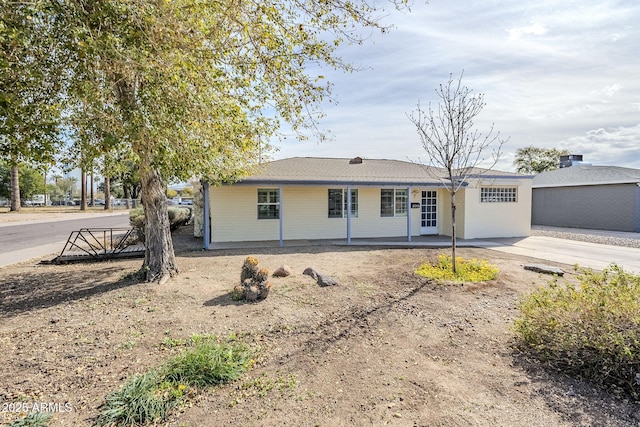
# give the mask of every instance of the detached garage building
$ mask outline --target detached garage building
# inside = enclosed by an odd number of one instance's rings
[[[640,170],[636,169],[610,166],[596,166],[579,164],[537,174],[533,179],[532,200],[532,225],[540,225],[596,229],[631,232],[640,232]]]
[[[254,174],[230,185],[204,186],[203,233],[206,248],[215,243],[250,241],[276,241],[303,240],[336,239],[351,243],[351,239],[368,238],[403,237],[410,241],[413,237],[423,235],[449,235],[451,228],[451,200],[442,170],[408,162],[389,160],[353,158],[305,158],[297,157],[261,164]],[[457,237],[465,239],[496,237],[528,236],[530,232],[532,177],[508,172],[484,171],[486,173],[470,175],[456,195]]]

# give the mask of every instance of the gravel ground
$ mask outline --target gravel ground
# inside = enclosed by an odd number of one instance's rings
[[[532,226],[531,236],[543,236],[573,240],[610,245],[636,248],[640,248],[640,233],[621,232],[601,230],[596,230],[572,228],[566,228],[546,226]]]

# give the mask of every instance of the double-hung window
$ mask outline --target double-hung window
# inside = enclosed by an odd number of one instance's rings
[[[328,189],[328,218],[342,218],[347,217],[348,208],[347,191],[346,189]],[[358,217],[358,189],[351,189],[351,217]]]
[[[381,189],[381,208],[380,213],[381,217],[391,217],[406,216],[408,208],[408,195],[406,189]]]
[[[280,199],[279,189],[258,189],[257,200],[257,207],[258,219],[279,219]]]

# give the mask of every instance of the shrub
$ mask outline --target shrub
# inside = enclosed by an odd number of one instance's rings
[[[100,426],[124,425],[128,426],[145,424],[164,419],[173,409],[182,404],[191,396],[194,388],[211,386],[237,379],[251,364],[251,353],[247,345],[233,341],[220,343],[212,336],[195,336],[190,340],[191,347],[182,354],[171,359],[159,368],[134,377],[125,383],[122,388],[109,394],[101,407],[102,411],[94,424]]]
[[[16,420],[9,425],[9,427],[46,427],[51,417],[51,414],[43,412],[30,412],[24,417]]]
[[[168,214],[170,225],[170,230],[173,231],[179,227],[188,223],[192,217],[192,208],[183,206],[168,206]],[[141,207],[130,210],[129,215],[130,225],[137,228],[138,239],[143,242],[145,241],[144,232],[144,209]]]
[[[617,265],[613,264],[599,273],[588,270],[579,270],[579,286],[552,282],[549,286],[541,288],[521,300],[518,305],[522,315],[515,321],[514,328],[520,339],[519,344],[522,350],[564,373],[588,380],[595,384],[618,391],[623,390],[637,400],[640,395],[640,276],[627,273]]]
[[[228,382],[235,380],[244,372],[249,365],[251,354],[248,347],[239,343],[227,343],[221,344],[211,338],[203,338],[194,347],[183,354],[174,358],[165,365],[164,376],[168,381],[198,387],[206,387]]]
[[[102,405],[103,410],[97,420],[96,425],[101,426],[118,425],[131,426],[147,423],[165,418],[171,410],[182,402],[172,393],[167,393],[168,388],[157,371],[151,371],[144,374],[132,377],[120,390],[110,393],[106,398],[106,402]]]
[[[437,263],[433,264],[427,262],[419,266],[414,272],[423,277],[439,280],[444,280],[458,282],[481,282],[491,280],[497,277],[499,272],[498,268],[486,261],[474,259],[466,260],[460,257],[456,257],[456,266],[457,271],[455,274],[452,269],[452,257],[441,253],[438,257]]]

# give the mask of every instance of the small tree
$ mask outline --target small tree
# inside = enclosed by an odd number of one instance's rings
[[[433,109],[430,102],[428,109],[424,110],[418,101],[417,109],[409,115],[409,119],[415,125],[428,159],[429,165],[444,169],[444,177],[439,172],[437,178],[441,180],[451,195],[451,206],[452,270],[456,273],[456,193],[467,181],[470,175],[485,172],[493,168],[499,159],[501,147],[507,140],[500,139],[500,132],[495,132],[493,123],[488,132],[484,135],[474,128],[474,120],[480,113],[485,105],[483,94],[473,94],[472,90],[462,85],[462,73],[456,81],[451,74],[446,86],[441,84],[435,91],[440,100],[437,109]],[[478,170],[477,166],[486,159],[482,155],[494,144],[498,145],[492,152],[492,161],[488,169]]]
[[[527,174],[535,174],[550,170],[558,169],[559,165],[559,160],[561,156],[570,154],[569,150],[553,148],[540,148],[532,146],[527,146],[529,147],[519,148],[516,152],[516,157],[513,164],[517,167],[517,172]]]

